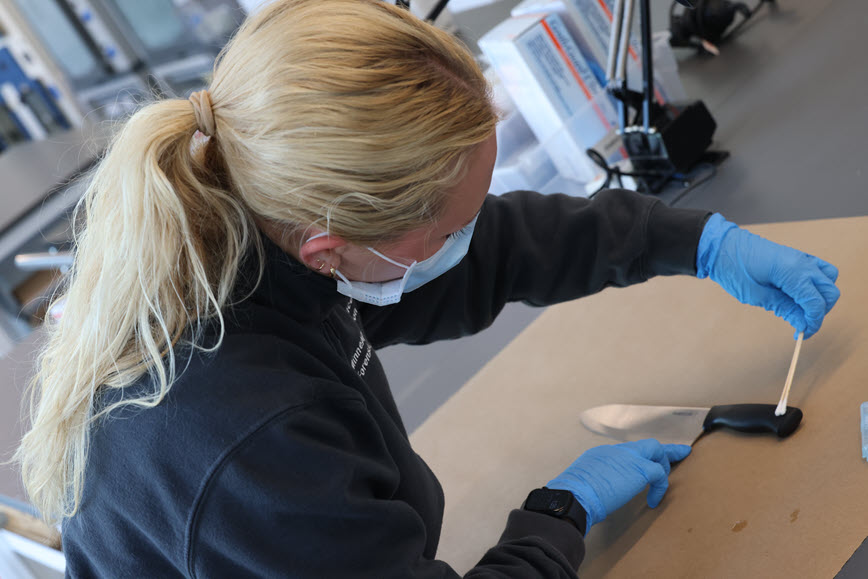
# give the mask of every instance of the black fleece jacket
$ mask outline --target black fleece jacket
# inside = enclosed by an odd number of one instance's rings
[[[375,349],[394,343],[424,343],[468,335],[487,327],[507,302],[519,300],[543,306],[592,294],[608,286],[626,286],[657,275],[694,274],[696,249],[707,212],[671,209],[651,198],[613,189],[592,200],[518,192],[485,200],[467,256],[453,269],[387,308],[359,304],[336,292],[335,281],[313,273],[266,240],[266,274],[254,294],[227,312],[223,345],[214,354],[178,352],[181,376],[156,408],[116,410],[93,428],[80,511],[62,525],[69,577],[186,577],[415,578],[458,577],[436,554],[444,506],[443,492],[434,474],[411,447]],[[513,510],[501,538],[464,577],[573,577],[585,551],[581,533],[568,523],[543,514]],[[148,377],[122,391],[101,394],[100,405],[149,390]]]

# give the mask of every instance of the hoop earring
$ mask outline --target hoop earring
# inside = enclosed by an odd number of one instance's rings
[[[333,280],[335,277],[336,273],[336,269],[333,267],[331,267],[330,270],[330,276]]]
[[[325,266],[325,262],[322,260],[317,260],[320,262],[320,266],[317,269],[317,271],[321,271],[324,267]]]

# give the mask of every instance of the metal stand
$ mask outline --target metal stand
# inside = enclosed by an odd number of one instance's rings
[[[627,88],[626,60],[629,48],[634,0],[617,0],[614,8],[607,68],[608,90],[618,99],[620,131],[634,170],[630,175],[636,177],[642,191],[657,194],[669,180],[688,171],[701,159],[711,144],[716,123],[701,100],[681,105],[669,103],[664,108],[654,101],[653,51],[651,29],[650,0],[640,0],[643,81],[641,94]],[[634,118],[631,123],[628,117],[631,108],[641,115],[641,124]],[[693,7],[688,0],[677,0],[686,6]]]

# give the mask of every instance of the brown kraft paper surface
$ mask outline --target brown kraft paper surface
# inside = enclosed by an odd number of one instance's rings
[[[794,349],[793,328],[766,311],[738,303],[712,281],[682,276],[663,278],[549,308],[420,427],[410,440],[439,477],[447,499],[439,556],[464,573],[497,541],[510,509],[519,507],[529,491],[555,477],[586,449],[613,441],[587,432],[578,420],[582,410],[602,404],[617,403],[699,406],[750,402],[777,404]],[[868,399],[868,217],[757,225],[749,230],[824,258],[839,267],[842,297],[818,334],[804,342],[788,403],[804,410],[802,426],[788,439],[717,431],[699,438],[691,455],[671,472],[669,491],[658,509],[648,509],[642,495],[589,531],[587,556],[578,573],[582,578],[632,578],[833,577],[868,534],[868,465],[861,457],[859,405]]]

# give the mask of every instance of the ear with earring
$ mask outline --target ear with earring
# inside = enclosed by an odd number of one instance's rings
[[[318,259],[317,258],[316,263],[319,263],[319,265],[316,269],[317,272],[322,271],[325,266],[326,266],[326,262],[324,260]],[[330,266],[329,270],[329,274],[331,278],[335,278],[336,272],[336,268]]]
[[[327,262],[321,259],[317,259],[314,261],[320,265],[316,269],[317,272],[321,272],[324,268],[326,266]],[[331,278],[335,278],[336,272],[336,268],[330,266],[329,270],[329,274]]]

